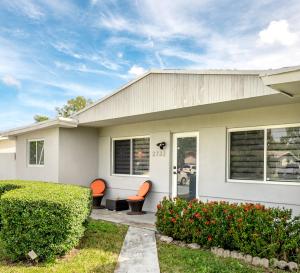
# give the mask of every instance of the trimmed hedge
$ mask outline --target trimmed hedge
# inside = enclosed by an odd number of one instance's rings
[[[21,181],[0,181],[0,192],[1,196],[0,203],[1,228],[0,235],[7,255],[14,261],[28,259],[28,252],[32,250],[38,255],[38,261],[47,261],[54,260],[56,256],[63,255],[77,245],[85,230],[84,224],[90,214],[91,206],[91,196],[90,189],[82,187],[70,185],[54,183]]]
[[[286,260],[300,262],[300,218],[296,217],[292,218],[291,210],[276,208],[268,208],[259,204],[231,204],[227,202],[210,202],[204,203],[197,200],[188,201],[181,199],[170,200],[166,198],[158,204],[156,213],[157,219],[156,226],[158,231],[175,239],[185,241],[189,243],[197,243],[204,247],[211,247],[216,246],[231,250],[235,250],[255,256],[270,258],[274,257]]]

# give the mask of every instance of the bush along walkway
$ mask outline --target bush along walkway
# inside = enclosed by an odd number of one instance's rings
[[[157,251],[155,233],[154,231],[130,226],[126,235],[121,252],[119,256],[117,267],[114,273],[130,273],[143,272],[160,273]]]

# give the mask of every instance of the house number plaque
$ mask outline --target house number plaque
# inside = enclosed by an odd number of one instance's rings
[[[153,157],[164,157],[165,155],[165,151],[163,150],[156,150],[158,151],[153,151],[152,154]]]

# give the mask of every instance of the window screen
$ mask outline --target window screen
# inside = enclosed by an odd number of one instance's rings
[[[131,166],[130,159],[130,151],[131,141],[130,139],[128,140],[115,140],[114,143],[114,173],[117,174],[130,174],[130,164]]]

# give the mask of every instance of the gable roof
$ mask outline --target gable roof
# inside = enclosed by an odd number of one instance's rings
[[[75,117],[95,106],[110,98],[134,84],[151,74],[174,74],[197,75],[257,75],[257,76],[264,72],[264,70],[248,70],[222,69],[218,69],[196,70],[174,69],[152,69],[123,85],[114,91],[81,110],[71,116]]]
[[[278,94],[278,92],[264,85],[259,75],[264,71],[262,70],[169,70],[152,70],[148,72],[118,89],[114,92],[75,114],[71,117],[78,119],[79,124],[93,126],[104,126],[113,124],[109,121],[115,122],[125,117],[129,122],[137,122],[136,116],[140,120],[144,114],[153,116],[157,113],[164,112],[165,116],[160,116],[160,118],[168,118],[173,116],[166,116],[168,111],[177,111],[178,117],[181,108],[183,112],[185,109],[198,106],[205,107],[217,103],[232,102],[243,99],[258,98],[264,96]],[[248,104],[248,108],[268,105],[266,101],[259,100],[255,105]],[[185,111],[185,115],[189,115],[193,113]],[[239,104],[243,109],[246,105]],[[194,115],[198,113],[194,111]]]

